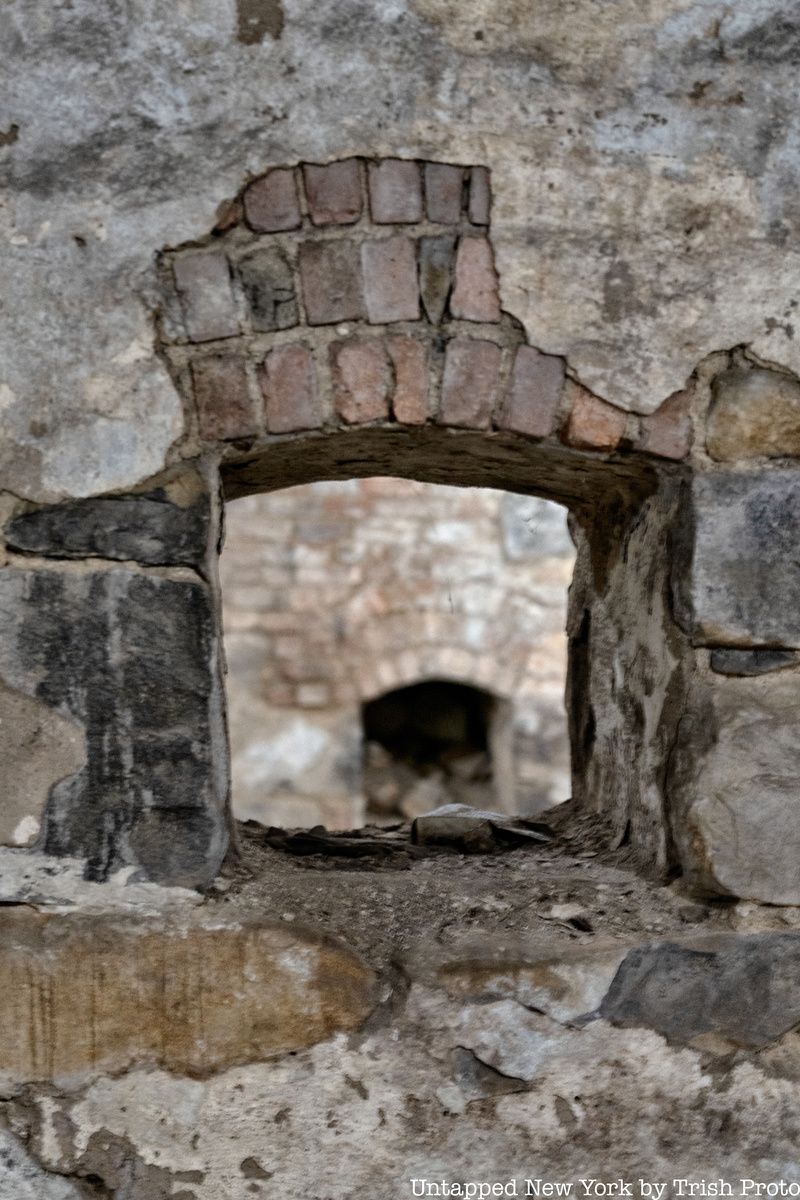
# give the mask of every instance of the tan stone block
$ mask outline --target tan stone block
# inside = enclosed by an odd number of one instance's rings
[[[201,1076],[297,1050],[360,1025],[375,1004],[375,978],[372,971],[343,946],[258,918],[239,923],[215,914],[193,914],[153,918],[79,914],[45,915],[26,908],[0,910],[0,1076],[9,1083],[48,1081],[74,1086],[97,1073],[118,1074],[138,1064],[154,1065],[179,1074]]]
[[[791,377],[772,370],[736,368],[722,373],[714,382],[712,403],[707,420],[707,449],[711,457],[719,461],[732,461],[757,457],[800,457],[800,383]]]

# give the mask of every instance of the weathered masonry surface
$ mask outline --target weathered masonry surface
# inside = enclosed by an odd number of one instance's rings
[[[9,806],[6,840],[86,857],[96,879],[127,863],[157,881],[207,886],[226,848],[228,774],[216,561],[221,534],[221,496],[232,498],[309,481],[383,475],[506,489],[557,500],[569,507],[578,556],[568,621],[573,794],[579,804],[608,816],[615,839],[630,843],[646,871],[681,871],[701,890],[786,904],[800,900],[794,772],[796,612],[790,510],[798,487],[794,465],[763,414],[791,424],[799,390],[794,380],[737,352],[702,363],[686,387],[646,418],[627,413],[595,397],[567,375],[563,361],[528,345],[518,321],[500,309],[489,224],[490,180],[483,169],[395,159],[275,168],[248,183],[204,241],[165,251],[160,260],[159,347],[184,404],[189,431],[169,471],[131,491],[52,506],[8,505],[5,526],[3,704],[36,727],[35,784]]]

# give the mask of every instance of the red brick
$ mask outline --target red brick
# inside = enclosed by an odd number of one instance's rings
[[[414,338],[403,336],[394,336],[387,339],[387,345],[394,369],[395,383],[392,405],[394,417],[400,423],[412,425],[424,424],[429,416],[428,401],[429,376],[426,345]]]
[[[454,318],[482,322],[498,322],[501,315],[497,278],[494,266],[492,249],[487,239],[479,237],[465,237],[460,240],[457,250],[455,268],[455,282],[450,302],[450,311]]]
[[[321,226],[333,224],[351,224],[358,220],[362,211],[362,201],[360,165],[356,158],[324,165],[303,165],[305,188],[311,219],[314,225]]]
[[[364,316],[359,248],[352,240],[338,240],[321,242],[311,241],[301,244],[299,254],[299,268],[304,301],[308,323],[312,325],[332,324],[341,321],[358,319]]]
[[[273,169],[249,185],[243,196],[245,217],[250,228],[257,232],[273,232],[296,229],[302,222],[293,169]]]
[[[425,196],[428,220],[435,223],[456,224],[460,221],[461,214],[464,173],[464,168],[438,163],[425,163]]]
[[[415,243],[407,237],[397,236],[386,240],[365,242],[362,246],[362,264],[365,302],[369,323],[376,324],[405,320],[415,320],[419,318],[419,295]]]
[[[336,344],[332,348],[334,391],[334,400],[336,411],[347,424],[389,419],[390,370],[384,342],[379,339],[370,340],[357,339]]]
[[[396,159],[387,159],[368,164],[368,174],[370,209],[373,222],[380,224],[414,223],[422,220],[422,193],[420,171],[416,162]]]
[[[187,335],[192,342],[201,342],[234,336],[240,332],[231,285],[229,264],[223,253],[194,251],[177,255],[173,261],[173,273],[182,308]]]
[[[485,429],[490,426],[497,396],[502,350],[493,342],[456,337],[447,345],[439,421],[448,425]]]
[[[690,394],[685,391],[679,391],[667,398],[656,412],[641,419],[639,436],[634,444],[635,449],[660,457],[679,461],[687,457],[692,445],[692,426],[690,414]]]
[[[500,428],[538,438],[545,438],[555,431],[559,404],[564,380],[564,366],[561,358],[543,354],[530,346],[520,346],[515,357],[505,401],[497,423]]]
[[[590,393],[586,389],[580,388],[571,411],[564,438],[567,443],[579,449],[600,450],[610,451],[616,448],[624,434],[627,421],[627,414]]]
[[[488,225],[490,220],[491,195],[490,188],[490,178],[488,169],[484,167],[473,167],[471,171],[468,210],[470,221],[476,225]]]
[[[204,441],[225,440],[252,436],[258,432],[258,423],[255,404],[251,395],[245,362],[242,358],[231,355],[219,355],[197,360],[192,363],[191,370],[198,413],[200,436]]]
[[[267,355],[260,374],[260,380],[265,402],[266,429],[271,433],[285,433],[316,428],[322,426],[322,412],[317,385],[315,365],[312,353],[309,348],[301,344],[289,344],[275,349]]]

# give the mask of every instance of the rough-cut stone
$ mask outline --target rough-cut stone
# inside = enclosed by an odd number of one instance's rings
[[[499,322],[501,315],[497,278],[491,246],[487,238],[470,236],[460,239],[456,253],[454,286],[450,301],[450,311],[454,318],[480,322]]]
[[[428,219],[434,223],[449,224],[457,224],[461,218],[462,195],[464,183],[464,168],[440,163],[426,163],[424,171],[425,202]]]
[[[319,242],[307,241],[300,246],[299,268],[306,315],[309,325],[331,324],[364,317],[359,246],[349,240]]]
[[[491,197],[489,171],[484,167],[473,167],[470,173],[468,212],[470,221],[476,225],[488,225],[490,220]]]
[[[602,1017],[615,1025],[649,1027],[674,1042],[686,1044],[711,1034],[742,1048],[759,1049],[775,1041],[800,1022],[800,936],[793,934],[765,934],[748,936],[734,935],[696,939],[694,944],[659,943],[631,950],[623,961],[599,1010]]]
[[[404,424],[415,425],[424,424],[430,415],[428,402],[429,372],[426,347],[423,343],[411,337],[395,336],[387,338],[387,344],[393,367],[395,380],[392,402],[392,408],[395,419]]]
[[[422,190],[419,166],[416,162],[397,159],[387,159],[368,163],[368,178],[371,219],[378,224],[416,223],[422,219]]]
[[[712,670],[719,674],[742,676],[757,676],[800,666],[800,655],[797,651],[764,649],[748,650],[718,648],[711,650],[710,663]]]
[[[245,361],[235,354],[206,357],[193,361],[191,369],[201,439],[209,441],[233,439],[251,436],[258,432],[259,424],[252,395]]]
[[[800,384],[792,377],[775,371],[760,369],[734,368],[723,373],[714,380],[712,405],[708,413],[706,443],[709,456],[719,461],[733,461],[758,457],[800,457]]]
[[[638,436],[634,442],[634,448],[655,456],[680,461],[687,457],[692,445],[692,424],[690,410],[690,394],[682,390],[669,397],[656,412],[642,419]]]
[[[455,246],[455,236],[445,235],[421,238],[419,246],[420,266],[420,288],[423,307],[430,322],[435,325],[440,324],[445,311],[452,284]]]
[[[285,257],[277,247],[264,247],[255,251],[238,262],[237,269],[248,303],[252,327],[257,333],[293,327],[298,321],[298,309],[292,269]]]
[[[350,951],[277,922],[256,918],[243,923],[201,913],[164,919],[93,914],[43,915],[24,907],[2,910],[0,947],[0,1078],[6,1084],[27,1081],[77,1082],[102,1072],[116,1074],[137,1064],[153,1064],[180,1074],[205,1075],[300,1049],[362,1024],[377,1000],[374,974]],[[41,995],[48,995],[47,1011],[41,1011]]]
[[[474,428],[489,428],[497,399],[502,351],[495,343],[476,339],[456,338],[447,344],[439,418],[444,424]]]
[[[565,441],[574,448],[603,451],[611,451],[617,447],[625,431],[626,421],[626,414],[581,388],[575,399],[569,417],[565,432]]]
[[[279,168],[271,171],[248,186],[243,196],[245,217],[250,228],[257,232],[273,232],[290,230],[298,228],[302,220],[297,193],[294,170]]]
[[[3,799],[0,808],[0,844],[21,847],[35,842],[38,838],[52,787],[78,772],[87,760],[83,726],[67,719],[47,704],[6,686],[0,680],[0,757],[4,770]]]
[[[350,159],[323,165],[303,165],[303,175],[310,216],[314,225],[321,226],[333,224],[351,224],[358,220],[362,211],[361,168],[357,159]]]
[[[369,323],[376,324],[419,319],[419,295],[415,243],[407,237],[399,236],[383,240],[366,242],[361,246],[364,294],[367,315]]]
[[[0,570],[0,678],[8,688],[34,698],[86,733],[86,763],[51,788],[42,837],[46,851],[88,857],[90,874],[97,879],[124,864],[137,864],[151,880],[192,886],[207,884],[218,868],[226,843],[224,811],[227,770],[217,643],[211,593],[196,574],[183,571],[178,579],[117,566],[104,570],[87,570],[79,564],[61,567]],[[47,743],[35,746],[37,763],[25,768],[53,778],[53,765]]]
[[[47,557],[66,558],[98,557],[123,561],[132,560],[148,565],[181,564],[197,566],[203,563],[209,549],[210,505],[207,486],[199,476],[188,470],[184,479],[178,478],[171,484],[133,495],[92,498],[71,504],[48,507],[23,512],[11,521],[5,532],[6,543],[14,549]]]
[[[336,411],[346,423],[351,424],[387,419],[389,415],[390,382],[387,355],[383,340],[358,339],[336,344],[332,347],[332,356],[335,392],[334,399]]]
[[[675,561],[674,586],[679,620],[697,643],[750,647],[775,647],[800,648],[800,575],[797,570],[797,531],[800,526],[800,472],[787,467],[776,471],[752,469],[743,473],[723,472],[694,476],[684,520],[684,551]]]
[[[187,335],[193,343],[236,336],[240,331],[232,292],[229,265],[223,253],[191,251],[177,256],[174,260],[173,268],[176,285],[180,298]]]
[[[800,802],[797,785],[797,763],[800,752],[800,696],[795,672],[781,671],[754,678],[726,677],[714,674],[697,677],[681,720],[680,735],[672,752],[670,789],[674,830],[687,880],[711,894],[733,895],[773,904],[800,905]]]
[[[533,347],[521,346],[516,353],[505,400],[498,416],[498,427],[534,437],[544,438],[555,432],[564,378],[564,361],[554,356],[543,355]]]
[[[316,377],[316,369],[311,349],[301,344],[293,344],[278,347],[268,354],[261,373],[262,390],[264,394],[266,427],[269,433],[286,433],[319,427],[322,423],[322,412]]]

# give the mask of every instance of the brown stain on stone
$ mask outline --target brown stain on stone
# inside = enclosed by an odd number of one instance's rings
[[[237,14],[238,24],[237,37],[240,42],[247,45],[258,44],[268,35],[277,41],[281,36],[285,20],[281,0],[237,0]]]
[[[325,939],[265,921],[233,922],[193,915],[169,921],[97,914],[48,915],[20,907],[0,914],[0,1075],[18,1082],[55,1081],[72,1084],[95,1074],[120,1072],[136,1065],[155,1065],[177,1073],[197,1077],[295,1051],[360,1025],[376,1003],[376,976],[354,954]]]

